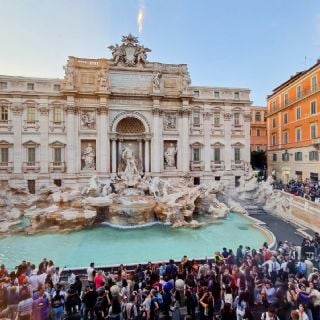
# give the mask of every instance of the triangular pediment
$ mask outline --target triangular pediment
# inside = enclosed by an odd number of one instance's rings
[[[63,147],[67,144],[61,142],[57,140],[54,141],[49,144],[50,147]]]
[[[245,146],[245,145],[240,142],[236,142],[235,144],[232,144],[232,147],[237,148],[241,148]]]
[[[5,140],[0,140],[0,146],[11,146],[14,144]]]
[[[29,140],[25,142],[24,141],[23,146],[39,146],[40,144],[32,140]]]
[[[224,147],[224,143],[223,145],[221,142],[217,142],[213,144],[211,144],[211,146],[216,148],[220,148]]]
[[[203,147],[204,145],[204,144],[198,141],[196,142],[195,142],[189,145],[192,147]]]

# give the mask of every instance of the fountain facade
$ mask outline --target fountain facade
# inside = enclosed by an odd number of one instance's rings
[[[187,176],[192,184],[206,183],[214,180],[227,182],[231,188],[237,179],[245,174],[250,160],[250,123],[251,111],[250,90],[246,88],[229,88],[192,86],[187,64],[168,64],[148,61],[147,56],[151,50],[140,44],[138,38],[130,34],[122,37],[120,45],[110,46],[112,58],[89,59],[71,56],[65,64],[65,79],[51,79],[28,77],[0,76],[0,81],[7,84],[7,88],[0,91],[0,107],[5,115],[0,126],[1,138],[0,144],[4,155],[0,167],[1,180],[12,186],[27,188],[30,193],[38,193],[45,187],[52,185],[75,188],[86,185],[91,176],[97,175],[102,182],[116,174],[130,186],[135,185],[140,176],[150,175],[177,181]],[[30,96],[29,84],[34,84],[36,95]]]

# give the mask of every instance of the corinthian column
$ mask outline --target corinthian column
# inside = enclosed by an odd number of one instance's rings
[[[117,156],[116,141],[115,139],[112,139],[112,173],[116,173],[117,170],[116,169]]]
[[[231,123],[232,115],[229,111],[226,111],[225,115],[224,113],[224,122],[225,142],[225,160],[224,158],[225,164],[225,169],[226,171],[230,171],[231,169],[231,162],[234,156],[234,151],[231,145]]]
[[[162,133],[162,129],[160,125],[160,104],[158,100],[154,101],[153,112],[153,129],[152,150],[152,161],[151,165],[152,165],[151,171],[155,173],[160,173],[160,162],[162,158],[161,153]]]
[[[183,109],[182,112],[182,129],[180,133],[181,134],[182,148],[182,156],[181,154],[182,162],[182,171],[185,172],[189,172],[190,166],[190,156],[189,135],[189,116],[190,110],[188,109]]]
[[[211,171],[211,156],[212,152],[210,142],[211,121],[211,115],[209,111],[205,112],[203,117],[204,119],[203,129],[204,131],[204,170],[207,172]]]
[[[49,111],[47,101],[46,102],[46,103],[41,104],[39,108],[39,113],[40,113],[39,117],[40,129],[39,128],[40,134],[41,147],[40,150],[40,172],[43,173],[48,173],[49,161],[49,151],[48,144],[49,146],[48,136],[48,132],[49,122],[48,115]]]
[[[149,170],[150,167],[149,160],[149,140],[145,140],[145,172],[149,172],[150,168]]]
[[[98,167],[98,171],[102,173],[106,173],[110,172],[110,146],[108,134],[108,111],[107,106],[105,102],[100,100],[100,105],[98,110],[99,118],[98,142],[97,154],[98,162],[97,160]]]
[[[75,116],[76,110],[75,106],[74,97],[70,96],[72,97],[68,97],[67,102],[67,173],[72,174],[76,173],[76,167],[77,161],[80,161],[80,159],[76,159],[76,152],[77,148],[76,147],[75,122],[76,118]]]

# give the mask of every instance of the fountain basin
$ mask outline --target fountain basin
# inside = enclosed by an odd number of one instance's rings
[[[59,234],[55,233],[31,235],[9,235],[0,239],[0,262],[12,269],[24,259],[38,264],[44,257],[52,259],[57,266],[80,267],[85,267],[94,261],[97,266],[125,263],[133,263],[166,260],[170,258],[179,259],[185,254],[192,258],[212,257],[215,251],[220,250],[224,247],[235,249],[241,244],[253,248],[260,248],[263,242],[271,243],[272,239],[267,233],[255,227],[252,221],[242,215],[231,213],[226,219],[220,220],[215,224],[209,224],[198,229],[182,228],[174,229],[168,226],[158,224],[150,227],[129,229],[121,229],[102,226]]]

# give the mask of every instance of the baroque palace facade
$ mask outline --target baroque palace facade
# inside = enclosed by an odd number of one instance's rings
[[[186,64],[165,64],[147,61],[147,53],[151,50],[139,44],[138,39],[130,34],[123,37],[121,44],[109,47],[112,52],[112,59],[89,59],[69,57],[65,68],[65,79],[51,79],[0,75],[0,150],[0,180],[5,183],[28,188],[30,192],[35,192],[44,185],[53,184],[66,186],[76,184],[85,184],[92,175],[97,175],[101,180],[121,174],[123,170],[123,151],[131,153],[137,169],[142,176],[149,175],[173,179],[186,178],[196,184],[212,180],[226,180],[232,185],[249,170],[250,156],[250,89],[189,86],[191,82]]]
[[[291,178],[296,178],[300,180],[309,179],[314,181],[318,181],[320,177],[320,164],[319,160],[320,138],[319,126],[320,118],[319,106],[320,104],[320,59],[315,64],[305,71],[299,72],[273,90],[272,94],[268,96],[267,104],[268,108],[267,120],[268,140],[268,173],[272,174],[286,182]]]

